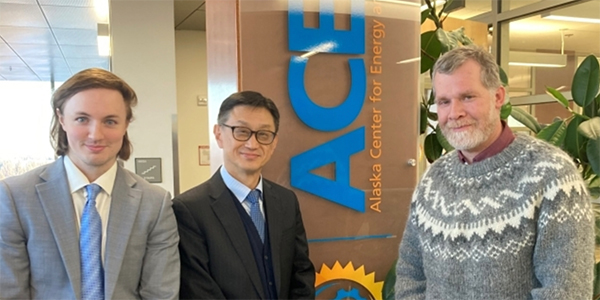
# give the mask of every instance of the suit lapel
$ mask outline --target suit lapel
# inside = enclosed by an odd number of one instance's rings
[[[253,255],[252,249],[243,224],[237,213],[237,210],[233,201],[238,199],[232,199],[231,194],[225,185],[219,171],[217,171],[210,181],[210,195],[212,202],[211,206],[215,214],[221,223],[243,264],[255,288],[263,300],[265,298],[259,273]]]
[[[47,169],[40,174],[40,178],[45,181],[35,186],[39,199],[53,234],[64,264],[76,298],[81,298],[81,276],[80,263],[79,242],[76,215],[70,191],[62,157],[49,165]]]
[[[142,191],[133,187],[137,181],[120,166],[118,166],[115,182],[111,196],[111,201],[106,241],[104,269],[105,273],[105,299],[111,299],[118,279],[129,238],[131,234],[132,228],[141,203]]]
[[[273,270],[276,283],[277,293],[280,293],[281,276],[280,247],[282,236],[282,222],[281,217],[283,214],[282,202],[278,199],[278,195],[272,191],[272,187],[270,183],[263,179],[263,200],[265,204],[266,217],[269,235],[271,249],[272,263]]]

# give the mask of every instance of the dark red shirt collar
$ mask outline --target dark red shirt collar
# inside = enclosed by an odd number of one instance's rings
[[[472,163],[475,163],[491,157],[499,153],[503,150],[515,140],[515,136],[511,129],[508,127],[506,122],[503,120],[501,121],[503,129],[499,137],[487,148],[474,157]],[[458,154],[459,158],[463,163],[468,164],[469,162],[459,149]]]

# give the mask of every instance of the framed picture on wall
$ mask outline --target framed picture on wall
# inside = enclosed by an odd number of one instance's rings
[[[151,183],[162,183],[162,173],[161,158],[135,158],[135,173]]]
[[[200,145],[199,147],[198,145],[199,164],[201,166],[209,166],[210,164],[210,150],[208,145]]]

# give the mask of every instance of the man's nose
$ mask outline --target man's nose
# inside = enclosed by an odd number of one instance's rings
[[[448,117],[451,119],[457,119],[463,116],[464,116],[464,110],[463,103],[458,99],[453,99],[450,103],[449,112]]]
[[[102,139],[103,135],[103,131],[102,124],[99,122],[92,122],[89,124],[89,128],[88,137],[93,139],[96,140]]]
[[[256,132],[252,132],[250,138],[245,142],[245,146],[248,148],[252,148],[253,149],[258,147],[259,145],[257,138],[257,134]]]

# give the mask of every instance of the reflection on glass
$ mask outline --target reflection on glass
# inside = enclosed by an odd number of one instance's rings
[[[508,10],[511,10],[528,5],[529,5],[536,2],[540,2],[542,0],[509,0],[504,2],[508,2]]]
[[[449,15],[452,18],[460,19],[465,20],[491,11],[491,7],[492,1],[490,0],[465,0],[465,8],[454,11]]]
[[[54,159],[54,152],[50,143],[49,133],[52,114],[50,103],[51,93],[50,82],[0,81],[0,96],[2,108],[0,112],[0,138],[2,142],[0,149],[0,179],[24,173],[40,165],[46,164]]]
[[[529,90],[531,87],[531,75],[532,67],[522,66],[509,66],[508,75],[509,73],[509,84],[512,92],[516,89],[525,89]]]
[[[524,93],[531,92],[531,95],[545,95],[546,87],[559,88],[561,92],[567,92],[571,90],[572,77],[582,57],[591,53],[600,57],[600,43],[591,41],[597,41],[600,34],[600,24],[582,22],[562,21],[547,18],[547,16],[554,15],[582,17],[600,20],[600,1],[588,1],[565,7],[542,11],[537,15],[511,22],[509,28],[509,45],[510,51],[524,51],[532,54],[541,53],[549,53],[558,55],[564,53],[567,57],[566,66],[561,68],[527,67],[510,66],[508,72],[511,96],[515,97],[512,92]],[[540,123],[550,123],[555,117],[568,117],[568,114],[564,114],[565,110],[550,97],[547,98],[548,103],[534,105],[530,112],[537,118]],[[524,6],[538,1],[509,1],[511,9]],[[525,103],[533,103],[533,99],[526,99]],[[537,97],[537,102],[544,98]],[[521,98],[519,103],[524,103]]]

